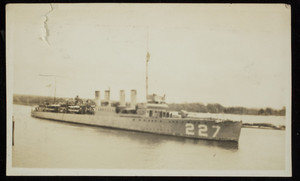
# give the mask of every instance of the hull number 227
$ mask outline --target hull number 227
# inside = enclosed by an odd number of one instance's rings
[[[195,131],[195,127],[194,124],[190,123],[186,123],[185,126],[186,130],[185,128],[186,135],[193,135],[197,134],[199,136],[204,137],[208,137],[208,129],[207,125],[203,124],[199,124],[198,127],[197,131],[199,132]],[[216,137],[217,136],[219,132],[221,127],[217,125],[214,125],[211,127],[215,129],[213,134],[212,137]]]

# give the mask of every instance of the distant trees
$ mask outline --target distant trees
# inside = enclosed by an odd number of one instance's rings
[[[224,113],[224,109],[225,109],[222,105],[218,104],[207,104],[206,108],[207,106],[207,111],[210,113]]]
[[[75,99],[70,98],[66,98],[56,97],[54,100],[54,97],[43,96],[25,95],[18,95],[14,94],[13,97],[13,102],[14,104],[29,105],[33,106],[34,105],[38,105],[47,103],[52,104],[53,104],[55,100],[55,103],[65,103],[69,105],[75,105]],[[81,103],[84,101],[89,100],[93,105],[94,103],[94,101],[89,99],[85,99],[80,101]]]
[[[286,113],[286,109],[285,107],[281,108],[283,109],[277,110],[270,108],[263,109],[259,109],[258,114],[261,115],[285,115]]]
[[[54,99],[53,97],[41,96],[24,95],[13,95],[13,102],[14,104],[31,105],[35,105],[42,104],[46,102],[51,103],[53,103]],[[55,100],[57,100],[57,101],[61,100],[61,98]]]
[[[212,104],[212,103],[205,105],[202,103],[183,103],[179,104],[175,103],[168,104],[169,106],[169,110],[174,111],[176,111],[185,110],[189,112],[212,113],[218,113],[235,114],[258,115],[273,115],[284,116],[286,113],[286,108],[284,107],[281,109],[277,110],[270,107],[257,109],[257,108],[234,107],[225,107],[220,104],[216,103]],[[53,97],[40,96],[26,95],[14,95],[13,98],[13,104],[34,105],[43,104],[47,102],[51,104],[55,102]],[[72,104],[71,102],[74,102],[74,100],[69,98],[56,98],[55,101],[57,103],[62,103],[66,102]],[[113,107],[119,104],[116,102],[112,102]],[[93,99],[89,101],[93,102]]]
[[[286,112],[286,108],[284,106],[283,108],[278,110],[270,108],[264,108],[259,109],[255,108],[235,107],[225,107],[219,104],[209,104],[205,105],[201,103],[183,103],[179,104],[173,103],[172,104],[168,104],[170,110],[175,111],[185,110],[189,112],[211,113],[217,113],[236,114],[256,115],[273,115],[284,116]]]

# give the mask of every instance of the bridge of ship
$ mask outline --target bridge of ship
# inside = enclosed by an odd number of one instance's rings
[[[132,89],[131,96],[131,101],[129,106],[126,106],[125,101],[125,97],[124,99],[125,94],[123,90],[121,90],[120,93],[120,100],[119,105],[115,107],[111,106],[109,91],[105,91],[105,100],[100,102],[100,98],[98,97],[100,94],[98,91],[96,94],[96,98],[95,98],[97,106],[96,107],[95,114],[97,115],[104,114],[108,114],[129,115],[135,117],[140,117],[140,116],[144,117],[157,118],[175,118],[182,117],[176,112],[172,111],[168,111],[168,106],[165,102],[165,96],[159,96],[155,94],[148,95],[147,98],[147,103],[140,103],[136,104],[136,91]],[[98,103],[97,105],[97,101],[98,99]]]

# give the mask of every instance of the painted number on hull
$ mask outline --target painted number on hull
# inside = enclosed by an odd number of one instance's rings
[[[185,127],[186,125],[186,134],[189,135],[194,135],[194,125],[190,123],[186,123]]]
[[[219,132],[221,127],[216,125],[213,125],[215,126],[211,126],[216,129],[215,134],[214,132],[213,137],[216,137]]]
[[[207,125],[203,125],[199,124],[198,127],[198,135],[200,136],[207,137],[208,136],[207,133]]]
[[[201,124],[199,124],[198,127],[198,135],[204,137],[208,137],[208,133],[207,132],[208,130],[207,125]],[[190,123],[186,123],[185,125],[186,129],[185,132],[186,130],[186,135],[195,135],[195,133],[194,124]],[[217,136],[219,132],[221,127],[219,126],[216,125],[212,126],[212,128],[216,129],[212,137],[216,137]]]

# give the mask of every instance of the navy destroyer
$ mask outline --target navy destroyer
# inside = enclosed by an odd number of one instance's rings
[[[242,125],[242,121],[223,120],[212,118],[189,118],[188,113],[184,111],[176,112],[168,110],[168,106],[165,101],[165,96],[161,96],[154,94],[148,94],[148,65],[150,54],[147,52],[146,61],[146,103],[138,103],[136,98],[137,92],[136,90],[131,90],[131,99],[130,104],[126,105],[125,98],[125,90],[120,90],[120,100],[118,104],[112,105],[110,99],[110,90],[106,90],[104,94],[104,101],[101,102],[100,91],[95,91],[94,105],[89,103],[83,104],[76,100],[76,103],[71,105],[69,103],[49,105],[41,105],[34,108],[31,113],[33,117],[60,121],[112,128],[143,132],[166,135],[176,136],[197,139],[202,139],[224,141],[231,141],[238,142],[240,135]]]
[[[130,106],[126,106],[125,101],[125,94],[124,90],[120,90],[120,104],[115,107],[110,105],[109,96],[110,92],[108,89],[105,93],[105,100],[101,104],[100,91],[95,91],[95,98],[96,106],[66,105],[43,105],[36,107],[31,111],[32,117],[75,123],[97,126],[129,130],[159,134],[176,136],[199,139],[217,140],[224,141],[233,141],[238,142],[242,125],[242,121],[221,120],[210,118],[189,118],[186,112],[183,111],[178,114],[173,111],[168,111],[168,106],[165,102],[163,97],[154,94],[152,95],[148,95],[148,99],[147,103],[142,103],[136,104],[136,90],[131,90],[131,101]]]

